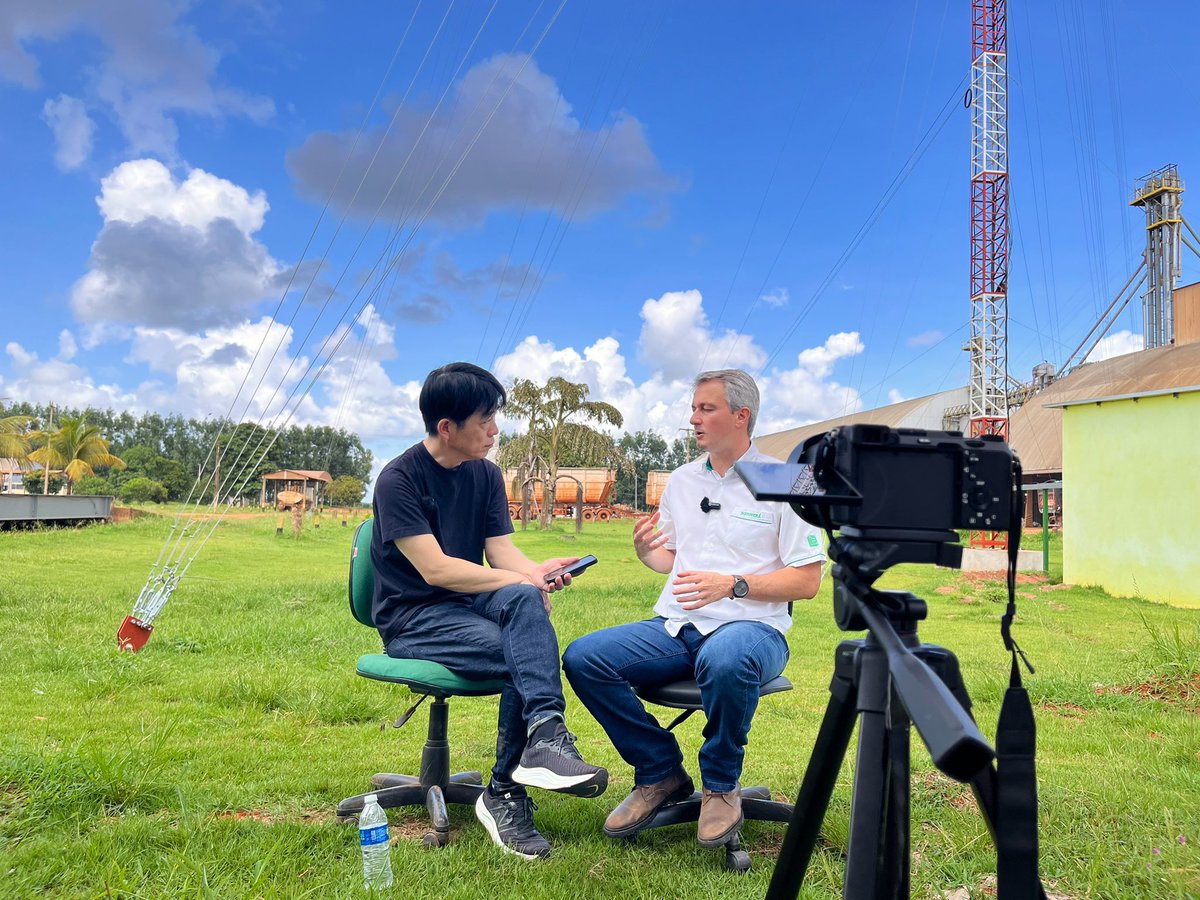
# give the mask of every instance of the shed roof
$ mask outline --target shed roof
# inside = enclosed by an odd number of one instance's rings
[[[276,480],[289,481],[313,481],[332,482],[332,477],[327,471],[309,470],[290,470],[286,469],[262,476],[264,481]]]
[[[1136,352],[1080,366],[1033,397],[1010,416],[1010,443],[1020,458],[1025,474],[1042,475],[1060,473],[1062,469],[1062,405],[1101,398],[1186,388],[1200,384],[1200,341]],[[846,424],[869,423],[895,427],[941,428],[942,410],[966,402],[966,388],[961,388],[756,438],[756,443],[764,453],[783,459],[804,439],[833,427]]]

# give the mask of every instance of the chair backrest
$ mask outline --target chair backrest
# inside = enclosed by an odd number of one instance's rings
[[[354,533],[349,570],[349,588],[348,592],[351,611],[355,619],[362,624],[373,627],[372,608],[375,574],[370,552],[373,528],[373,519],[369,517],[358,525]]]

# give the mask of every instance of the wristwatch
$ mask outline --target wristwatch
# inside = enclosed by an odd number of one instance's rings
[[[745,598],[749,592],[749,587],[748,583],[744,577],[739,575],[735,575],[732,593],[732,597],[738,599]]]

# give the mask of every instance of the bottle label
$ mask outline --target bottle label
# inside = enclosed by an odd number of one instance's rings
[[[388,842],[388,830],[386,825],[381,825],[376,827],[360,829],[360,844],[363,846],[371,846]]]

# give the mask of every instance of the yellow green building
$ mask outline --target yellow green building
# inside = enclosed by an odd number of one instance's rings
[[[1076,400],[1054,405],[1062,409],[1062,457],[1064,504],[1067,516],[1064,532],[1064,582],[1099,586],[1114,594],[1200,607],[1200,414],[1200,385]]]

